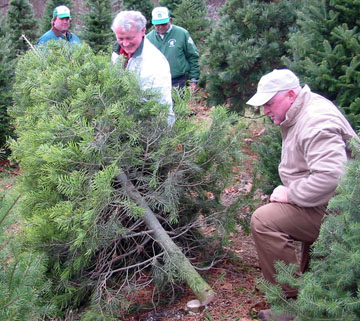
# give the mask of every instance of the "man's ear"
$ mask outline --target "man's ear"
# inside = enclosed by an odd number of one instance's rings
[[[294,102],[297,96],[297,93],[292,89],[290,89],[287,94],[288,94],[288,96],[292,104]]]

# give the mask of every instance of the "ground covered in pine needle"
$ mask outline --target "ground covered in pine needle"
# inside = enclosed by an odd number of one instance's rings
[[[255,284],[256,280],[260,275],[255,248],[251,237],[240,230],[237,234],[233,236],[231,244],[228,248],[229,254],[229,258],[221,262],[209,271],[206,272],[206,279],[210,286],[217,292],[217,296],[214,301],[197,313],[189,312],[186,309],[187,302],[195,298],[191,291],[187,291],[170,306],[159,306],[156,310],[146,311],[147,310],[139,311],[137,314],[124,319],[127,321],[170,321],[174,320],[193,321],[212,321],[210,320],[245,321],[256,320],[257,313],[262,309],[266,308],[266,304],[264,300],[263,294],[259,292]]]

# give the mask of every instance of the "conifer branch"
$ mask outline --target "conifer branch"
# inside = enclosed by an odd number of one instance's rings
[[[12,209],[20,198],[21,197],[21,193],[20,195],[18,195],[16,199],[13,202],[2,218],[0,220],[0,225],[1,225]]]
[[[112,274],[118,272],[126,270],[129,270],[138,267],[142,266],[151,262],[155,259],[164,255],[165,253],[165,251],[162,252],[144,261],[140,262],[139,263],[128,266],[121,268],[116,269],[111,271]]]

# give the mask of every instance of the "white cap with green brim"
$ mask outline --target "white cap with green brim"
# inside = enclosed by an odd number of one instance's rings
[[[70,13],[70,9],[67,7],[63,5],[56,7],[53,12],[53,18],[59,17],[60,18],[64,18],[71,17]]]
[[[300,83],[298,77],[291,71],[287,69],[276,69],[271,72],[263,76],[259,81],[256,94],[249,100],[248,99],[247,104],[254,106],[261,106],[266,103],[280,91],[292,89],[299,87]]]
[[[170,20],[169,10],[165,7],[157,7],[153,9],[152,14],[152,24],[157,25],[161,24],[165,24],[169,22]]]

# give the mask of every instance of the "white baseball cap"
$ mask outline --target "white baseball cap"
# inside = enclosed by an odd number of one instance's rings
[[[271,72],[263,76],[259,81],[256,94],[249,100],[248,99],[247,104],[254,106],[261,106],[268,102],[277,92],[296,88],[300,86],[299,78],[291,71],[287,69],[276,69]]]
[[[70,9],[67,7],[63,5],[56,7],[53,12],[53,18],[56,18],[58,16],[60,18],[64,18],[69,17],[69,18],[71,17],[70,13]]]
[[[165,24],[169,22],[170,20],[169,10],[165,7],[157,7],[153,9],[152,14],[152,24],[157,25],[161,24]]]

